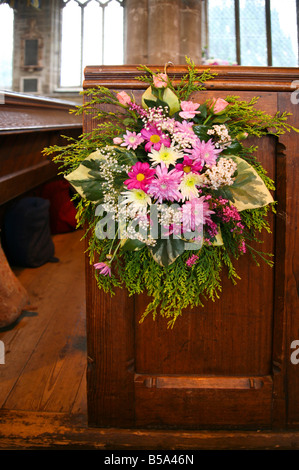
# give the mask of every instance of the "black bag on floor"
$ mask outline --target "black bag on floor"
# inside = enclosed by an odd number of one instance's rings
[[[38,197],[25,197],[14,204],[6,213],[4,219],[4,248],[9,263],[15,266],[28,267],[38,267],[48,262],[52,262],[59,261],[54,257],[55,249],[51,235],[49,217],[49,201]]]

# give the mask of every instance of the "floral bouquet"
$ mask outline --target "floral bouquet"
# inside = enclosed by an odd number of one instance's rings
[[[78,223],[85,227],[89,242],[88,249],[99,287],[113,294],[115,287],[126,288],[130,295],[146,292],[151,298],[141,320],[151,313],[154,319],[158,313],[168,318],[171,326],[186,307],[202,305],[205,297],[215,300],[221,292],[221,272],[225,266],[229,278],[235,283],[238,276],[232,262],[248,251],[257,262],[257,255],[271,265],[271,254],[262,253],[252,246],[252,241],[258,241],[257,234],[264,229],[270,231],[267,215],[270,208],[274,209],[274,201],[270,192],[275,186],[253,154],[257,148],[243,146],[243,142],[249,136],[260,136],[271,133],[276,135],[290,129],[286,123],[287,113],[272,117],[254,108],[255,99],[248,103],[233,97],[206,99],[203,84],[215,76],[207,70],[200,75],[191,61],[187,59],[187,73],[175,87],[166,72],[152,71],[145,66],[139,68],[145,73],[136,79],[149,83],[139,105],[127,91],[115,92],[102,87],[87,91],[93,98],[78,111],[95,113],[100,122],[93,131],[63,148],[50,147],[46,153],[59,152],[54,159],[63,163],[65,177],[77,191],[78,207]],[[194,101],[191,94],[195,91],[202,91],[200,100]]]

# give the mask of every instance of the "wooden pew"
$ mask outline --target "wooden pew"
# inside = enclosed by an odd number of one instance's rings
[[[69,113],[69,110],[75,108],[74,104],[38,97],[5,92],[0,94],[0,230],[2,225],[2,219],[9,204],[13,203],[15,199],[29,193],[56,176],[58,172],[58,167],[41,153],[44,148],[55,144],[65,144],[65,140],[60,135],[70,136],[76,138],[82,133],[82,118]],[[27,293],[12,271],[8,263],[4,252],[0,243],[0,256],[1,260],[0,279],[0,328],[8,326],[15,322],[29,301]]]
[[[43,149],[51,145],[66,143],[61,135],[76,137],[82,132],[82,117],[70,114],[69,110],[75,108],[74,104],[51,99],[6,92],[0,95],[0,199],[1,205],[33,189],[57,175],[57,166],[42,154]]]
[[[276,183],[277,214],[271,220],[272,235],[265,234],[263,250],[275,253],[275,269],[262,265],[258,268],[250,258],[242,257],[236,268],[242,279],[235,288],[224,279],[221,299],[215,302],[206,302],[205,307],[187,311],[172,330],[167,330],[164,318],[146,319],[141,325],[138,320],[148,302],[147,295],[129,297],[125,291],[119,290],[113,298],[97,289],[92,267],[86,257],[87,325],[88,362],[87,383],[89,425],[94,426],[194,429],[299,429],[299,366],[290,361],[292,341],[298,340],[299,324],[296,274],[298,270],[296,217],[298,213],[296,202],[297,187],[299,135],[292,131],[278,138],[268,136],[259,141],[253,139],[250,143],[259,146],[258,158]],[[212,67],[219,75],[207,85],[207,91],[198,93],[194,98],[198,103],[208,98],[235,95],[247,100],[259,95],[258,107],[271,114],[281,111],[292,112],[289,122],[299,127],[299,106],[294,99],[294,82],[298,77],[298,69],[286,68],[240,67]],[[133,92],[137,102],[147,85],[134,79],[139,74],[135,66],[86,67],[84,89],[101,85],[120,91]],[[168,68],[169,76],[180,78],[185,72],[185,66]],[[84,119],[84,130],[89,132],[96,123],[89,114]]]

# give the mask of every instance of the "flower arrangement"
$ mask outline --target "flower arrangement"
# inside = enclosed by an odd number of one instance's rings
[[[274,184],[254,155],[258,148],[245,146],[244,142],[248,136],[276,135],[292,129],[287,123],[287,113],[271,116],[254,108],[257,98],[245,103],[234,96],[206,100],[204,82],[217,75],[205,69],[200,75],[191,59],[187,59],[187,71],[179,83],[174,84],[167,75],[167,70],[154,72],[144,65],[138,69],[144,72],[138,79],[149,84],[139,105],[127,91],[116,92],[103,87],[86,91],[92,98],[78,109],[79,113],[95,113],[100,122],[91,133],[85,134],[77,141],[72,140],[64,147],[54,146],[44,150],[48,154],[55,152],[54,160],[61,163],[65,177],[77,191],[78,224],[84,227],[89,241],[88,250],[99,288],[113,294],[116,287],[126,288],[130,295],[146,292],[151,299],[140,321],[149,314],[166,316],[171,327],[186,308],[203,305],[203,298],[218,299],[221,292],[221,273],[224,267],[234,284],[239,277],[232,261],[247,253],[251,254],[258,264],[258,256],[272,266],[271,255],[257,250],[253,245],[262,230],[270,231],[267,215],[270,209],[275,210],[275,203],[271,194]],[[200,102],[194,101],[191,96],[194,91],[202,91]]]

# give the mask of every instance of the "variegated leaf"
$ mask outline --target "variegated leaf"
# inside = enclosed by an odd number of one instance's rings
[[[243,159],[234,155],[228,156],[233,159],[237,164],[237,169],[238,173],[233,185],[225,189],[232,195],[231,200],[235,207],[240,211],[248,209],[253,209],[265,206],[273,202],[273,197],[262,179],[251,165]]]

